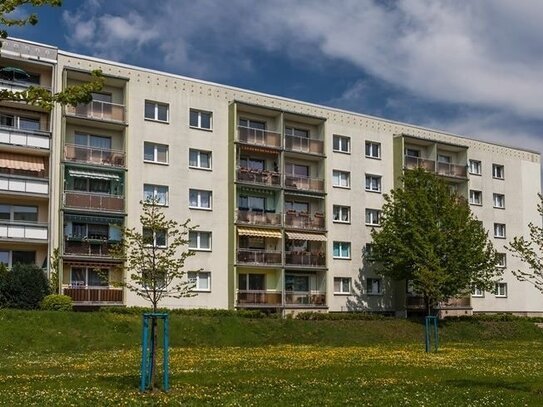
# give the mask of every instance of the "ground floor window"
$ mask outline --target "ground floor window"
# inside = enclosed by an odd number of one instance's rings
[[[258,291],[265,290],[265,274],[241,273],[240,273],[238,277],[238,290],[253,290]]]
[[[193,291],[210,291],[210,278],[211,272],[198,271],[200,272],[188,272],[188,279],[191,284],[195,284],[194,285]]]
[[[80,267],[71,267],[71,286],[82,287],[88,286],[91,287],[100,287],[109,285],[109,274],[110,270],[106,268]]]
[[[291,291],[308,292],[310,288],[309,281],[309,276],[305,275],[285,275],[285,291]]]
[[[351,278],[340,277],[336,277],[335,279],[334,277],[334,293],[337,294],[351,294]]]

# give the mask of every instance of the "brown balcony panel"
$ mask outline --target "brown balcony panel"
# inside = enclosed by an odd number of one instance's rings
[[[97,148],[85,146],[80,146],[71,144],[67,144],[65,147],[65,160],[67,161],[92,164],[112,166],[117,167],[124,168],[125,164],[125,154],[121,151]]]
[[[438,162],[437,167],[437,173],[440,175],[452,177],[463,178],[467,178],[467,167],[465,166],[453,164],[446,163],[442,163]]]
[[[258,184],[263,185],[276,186],[280,186],[281,174],[276,172],[266,171],[261,171],[253,170],[246,168],[239,168],[237,172],[237,181]]]
[[[408,295],[406,299],[406,305],[408,308],[417,309],[424,309],[426,306],[424,300],[424,298],[419,296]]]
[[[315,139],[299,137],[291,136],[285,136],[285,149],[291,151],[322,155],[324,154],[324,145],[323,141]]]
[[[440,304],[440,308],[444,309],[445,308],[470,308],[471,306],[471,298],[469,297],[465,297],[461,298],[456,298],[450,299],[444,303]]]
[[[237,300],[238,305],[269,305],[278,306],[282,304],[282,297],[281,293],[273,293],[262,291],[238,291]]]
[[[64,249],[64,254],[69,255],[81,256],[104,257],[110,257],[110,250],[112,243],[106,241],[102,242],[89,241],[87,240],[79,241],[65,240]]]
[[[286,252],[285,261],[286,265],[300,266],[317,267],[322,267],[326,265],[326,258],[325,254],[321,253],[320,254],[316,253],[304,252]]]
[[[306,177],[291,176],[287,175],[289,176],[285,176],[285,188],[300,190],[305,191],[324,192],[324,180]]]
[[[281,226],[281,213],[269,213],[253,211],[243,210],[238,210],[237,215],[237,222],[240,223],[254,225],[260,225]]]
[[[417,157],[407,156],[405,156],[404,162],[406,168],[411,169],[418,168],[422,168],[430,172],[435,172],[435,161],[421,158]]]
[[[245,143],[277,148],[281,148],[281,141],[280,134],[276,132],[269,131],[239,126],[238,129],[238,141]]]
[[[325,230],[325,220],[324,216],[320,216],[314,215],[312,216],[299,213],[292,214],[288,212],[285,216],[285,226],[287,227],[304,229],[319,230]]]
[[[237,254],[237,262],[243,264],[250,264],[273,265],[281,265],[282,261],[281,251],[271,251],[250,249],[246,249],[240,248]]]
[[[81,192],[65,192],[65,206],[74,208],[89,209],[103,210],[117,212],[124,212],[124,198],[116,196],[93,194]]]
[[[124,105],[115,104],[106,102],[97,101],[93,101],[88,104],[80,104],[75,107],[71,106],[66,106],[66,114],[69,115],[78,117],[125,123],[125,109]]]
[[[326,297],[325,293],[317,293],[295,292],[291,292],[287,291],[285,294],[285,305],[306,306],[326,306]]]
[[[91,288],[77,287],[75,288],[64,288],[63,291],[64,295],[70,296],[75,303],[123,303],[123,293],[122,289],[102,288]]]

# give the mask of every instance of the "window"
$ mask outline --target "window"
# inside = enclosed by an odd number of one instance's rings
[[[36,251],[18,251],[0,250],[0,263],[5,264],[8,268],[18,263],[25,264],[35,264],[36,258]]]
[[[351,278],[340,277],[336,277],[335,279],[334,277],[334,294],[351,294]]]
[[[373,175],[369,175],[367,174],[365,178],[365,188],[367,191],[376,192],[381,192],[381,176]]]
[[[415,149],[411,148],[406,148],[405,151],[405,155],[409,157],[420,158],[420,150]]]
[[[505,196],[502,194],[498,194],[494,193],[493,196],[494,209],[495,208],[505,209]]]
[[[193,189],[189,189],[189,207],[199,209],[211,209],[212,193],[211,191]]]
[[[238,289],[244,291],[250,290],[253,291],[260,291],[265,290],[265,274],[252,274],[240,273],[238,277]]]
[[[151,184],[144,184],[144,201],[154,202],[157,205],[161,205],[165,206],[168,205],[169,194],[169,190],[168,186],[155,185]]]
[[[194,250],[211,251],[211,232],[189,231],[189,248]]]
[[[287,136],[299,138],[303,138],[308,139],[309,137],[309,131],[304,129],[300,129],[291,127],[285,127],[285,135]]]
[[[366,209],[366,225],[379,226],[380,224],[380,215],[381,211],[380,210],[372,209]]]
[[[504,268],[506,267],[506,253],[497,253],[497,258],[498,262],[497,263],[497,267]]]
[[[241,156],[239,160],[239,164],[241,168],[245,168],[255,170],[262,171],[266,169],[266,162],[264,159],[247,157],[245,156]],[[302,170],[304,174],[309,170]],[[293,167],[295,167],[295,165],[289,164]],[[307,168],[309,167],[303,166],[299,166],[302,167]]]
[[[482,205],[482,192],[480,191],[474,190],[470,190],[469,193],[469,203],[473,205]]]
[[[188,279],[190,283],[194,285],[193,291],[204,291],[208,292],[211,291],[210,287],[211,273],[209,272],[200,271],[196,272],[188,272]]]
[[[98,269],[91,267],[71,267],[71,285],[75,287],[87,286],[94,287],[103,287],[109,285],[109,269]]]
[[[370,158],[374,158],[378,159],[381,158],[381,144],[376,142],[366,141],[365,146],[365,156]]]
[[[444,163],[449,164],[451,163],[451,157],[447,155],[439,154],[438,153],[437,159],[438,157],[437,161],[440,163]]]
[[[351,257],[351,243],[349,242],[333,242],[333,257],[335,258],[346,259],[350,259]]]
[[[151,143],[152,142],[144,142],[144,161],[147,162],[166,164],[168,163],[168,147],[167,145]]]
[[[503,165],[493,164],[492,166],[492,170],[493,178],[500,179],[504,179],[504,167]]]
[[[109,240],[109,225],[105,224],[96,224],[78,223],[74,222],[72,225],[72,232],[70,237],[78,239],[81,238],[85,238],[99,240]]]
[[[345,171],[333,170],[333,186],[336,187],[350,188],[350,173]]]
[[[240,195],[238,199],[238,208],[244,210],[249,210],[259,212],[264,212],[266,208],[266,201],[264,197],[256,196]]]
[[[285,210],[287,211],[291,210],[299,213],[302,212],[309,213],[309,203],[305,202],[293,201],[285,201]]]
[[[501,298],[507,297],[507,283],[496,283],[495,288],[495,293],[496,297],[503,297]]]
[[[74,190],[80,191],[97,193],[106,194],[111,194],[112,191],[111,186],[111,181],[106,179],[93,179],[85,178],[74,176],[73,181],[73,186]]]
[[[289,163],[285,163],[285,174],[289,176],[308,178],[309,176],[310,171],[309,166]],[[243,165],[243,160],[240,160],[240,165]],[[255,169],[264,169],[263,166],[262,168],[252,168]],[[255,161],[257,160],[252,160],[253,163],[257,162]],[[255,163],[253,166],[254,167]]]
[[[309,275],[301,275],[285,274],[285,291],[290,292],[294,291],[297,292],[309,292],[310,288]]]
[[[148,246],[160,247],[163,248],[167,247],[167,240],[166,231],[161,229],[155,230],[150,229],[152,228],[143,228],[142,236],[144,244]]]
[[[378,278],[368,278],[366,281],[366,291],[367,295],[381,295],[382,293],[382,279]]]
[[[494,237],[497,238],[505,238],[506,236],[506,225],[504,224],[498,223],[494,223]]]
[[[350,153],[351,148],[350,143],[350,137],[342,136],[338,135],[334,135],[333,138],[333,150],[337,152]]]
[[[192,109],[190,109],[190,127],[195,128],[208,130],[212,130],[212,113],[210,112],[203,111]]]
[[[38,222],[38,208],[34,206],[11,205],[7,204],[0,204],[0,220],[14,221],[23,222]]]
[[[472,174],[476,175],[480,175],[482,174],[481,165],[481,161],[475,160],[469,160],[469,173]]]
[[[476,286],[474,286],[472,292],[472,297],[484,297],[484,291],[478,287]]]
[[[367,260],[371,261],[371,257],[374,253],[374,247],[372,243],[366,243],[363,250],[363,257]]]
[[[350,207],[348,206],[344,206],[334,205],[333,208],[333,221],[339,223],[350,223]]]
[[[194,149],[189,149],[189,167],[192,168],[207,169],[211,169],[211,152],[207,151],[203,151]]]
[[[81,133],[74,133],[74,144],[80,146],[84,146],[99,149],[107,150],[111,150],[112,146],[112,142],[111,137],[94,135],[87,134]],[[76,155],[78,151],[76,148]]]
[[[266,123],[261,121],[258,121],[250,119],[240,118],[239,121],[239,126],[258,130],[266,130]]]
[[[156,102],[145,100],[145,111],[144,115],[145,119],[154,120],[156,121],[167,122],[169,121],[169,105],[167,104]]]

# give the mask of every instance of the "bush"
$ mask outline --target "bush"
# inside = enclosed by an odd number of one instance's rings
[[[330,313],[308,312],[302,312],[297,314],[295,318],[301,320],[380,320],[386,318],[380,314],[361,312],[344,312]]]
[[[0,271],[0,307],[4,307],[26,309],[37,309],[45,296],[49,294],[50,290],[49,283],[45,274],[42,269],[33,264],[15,264],[9,271],[4,268]]]
[[[166,312],[172,315],[197,316],[198,317],[236,317],[260,319],[261,318],[266,318],[268,315],[258,310],[239,310],[217,309],[167,309],[161,308],[156,311],[159,312]],[[120,314],[124,314],[139,315],[143,313],[152,312],[152,308],[142,307],[101,307],[99,311],[104,312]]]
[[[40,304],[40,308],[43,310],[56,311],[72,311],[72,301],[71,297],[64,295],[52,294],[45,297]]]

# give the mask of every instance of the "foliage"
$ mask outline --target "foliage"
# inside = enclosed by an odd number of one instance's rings
[[[0,307],[18,308],[25,309],[37,309],[44,297],[49,294],[49,283],[43,270],[36,265],[32,264],[23,264],[17,263],[11,269],[7,270],[2,265],[2,271],[0,271]]]
[[[371,258],[379,273],[394,280],[412,280],[414,290],[425,298],[428,310],[439,302],[455,297],[468,294],[474,285],[489,292],[494,289],[494,279],[498,274],[496,267],[498,261],[497,254],[489,240],[481,222],[474,218],[466,201],[463,197],[451,192],[443,180],[421,168],[406,171],[401,180],[403,185],[384,195],[385,201],[382,212],[381,228],[372,230],[373,240]]]
[[[382,319],[386,318],[382,315],[374,313],[358,312],[350,312],[330,313],[308,312],[302,312],[296,315],[296,319],[317,321],[322,320],[337,320],[335,321],[344,320],[374,320]]]
[[[268,317],[268,315],[258,310],[238,310],[216,309],[172,309],[158,308],[156,312],[168,312],[174,315],[180,315],[198,317],[235,317],[260,319]],[[149,312],[153,312],[153,308],[137,307],[101,307],[99,312],[104,312],[116,314],[133,315],[140,315]]]
[[[72,301],[71,297],[64,295],[54,294],[50,294],[43,298],[40,304],[40,309],[50,311],[71,311],[73,307]]]
[[[60,286],[59,276],[60,268],[60,252],[58,247],[54,249],[52,254],[50,258],[50,290],[52,294],[59,294]]]
[[[511,270],[519,281],[527,281],[543,293],[543,227],[530,222],[528,226],[529,232],[529,237],[517,236],[509,244],[506,249],[512,252],[513,256],[518,258],[528,266],[529,270]],[[540,216],[543,216],[543,196],[539,194],[540,201],[537,207]]]
[[[10,14],[17,12],[21,6],[28,6],[37,7],[46,6],[58,7],[62,5],[62,0],[3,0],[0,4],[0,25],[8,27],[18,26],[20,27],[28,24],[35,25],[38,23],[38,17],[34,12],[25,17],[20,17],[16,14]],[[0,29],[0,38],[5,39],[9,35],[5,29]]]

